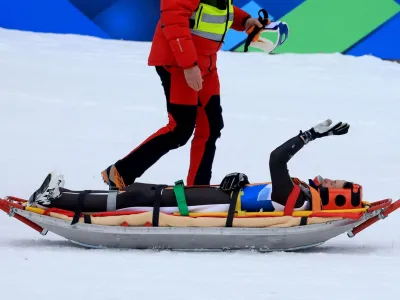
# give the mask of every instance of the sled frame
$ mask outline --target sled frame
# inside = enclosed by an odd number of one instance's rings
[[[40,233],[44,235],[49,231],[67,239],[73,243],[84,247],[101,249],[108,248],[153,249],[183,251],[224,251],[253,249],[261,252],[282,251],[293,251],[316,247],[337,236],[347,232],[349,236],[357,234],[377,221],[387,216],[400,206],[400,199],[393,203],[388,199],[376,202],[375,207],[366,212],[360,219],[345,219],[318,224],[280,228],[252,228],[200,227],[146,227],[108,226],[79,223],[73,225],[68,221],[50,217],[25,210],[22,205],[10,201],[22,199],[10,197],[6,200],[0,200],[0,208]]]

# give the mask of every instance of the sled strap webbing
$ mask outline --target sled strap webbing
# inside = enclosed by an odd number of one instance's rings
[[[314,188],[310,187],[311,196],[312,200],[312,209],[313,213],[318,212],[320,212],[322,210],[321,205],[322,205],[322,201],[320,196],[319,194]]]
[[[229,208],[228,211],[226,222],[226,227],[232,227],[233,223],[234,216],[236,208],[236,206],[239,200],[239,195],[241,191],[241,189],[236,189],[238,190],[234,190],[231,195]]]
[[[287,202],[284,209],[284,216],[292,216],[295,206],[297,200],[300,193],[300,188],[296,183],[288,197]]]
[[[87,214],[83,215],[84,219],[84,223],[87,224],[91,224],[91,216],[89,215],[85,215]]]
[[[176,181],[174,186],[173,189],[176,199],[178,208],[181,216],[189,216],[189,210],[187,205],[185,193],[183,180],[178,180],[180,181]]]
[[[116,211],[117,205],[117,198],[118,190],[111,190],[108,192],[107,199],[107,210],[108,212],[112,211]]]
[[[91,192],[91,190],[86,190],[82,192],[80,192],[78,197],[73,219],[71,223],[71,225],[78,223],[81,215],[84,204],[85,196]]]
[[[167,186],[163,185],[158,185],[155,190],[154,201],[153,209],[152,222],[152,226],[158,227],[159,225],[159,217],[161,201],[161,196],[163,189]]]

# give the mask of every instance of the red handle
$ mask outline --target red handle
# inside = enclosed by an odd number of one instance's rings
[[[12,216],[14,217],[18,220],[32,228],[37,231],[43,235],[47,232],[46,230],[37,224],[22,216],[16,213]],[[17,203],[11,202],[0,198],[0,209],[4,211],[8,214],[10,214],[12,208],[17,208],[23,210],[25,210],[23,206]]]
[[[360,232],[372,225],[381,219],[385,218],[394,211],[398,209],[400,206],[400,199],[391,204],[391,205],[378,215],[362,223],[356,227],[352,230],[348,234],[349,237],[353,237],[359,233]]]

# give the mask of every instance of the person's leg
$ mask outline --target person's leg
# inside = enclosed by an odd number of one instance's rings
[[[224,126],[220,101],[220,85],[217,70],[214,70],[204,77],[203,88],[199,93],[199,98],[200,102],[197,112],[196,127],[191,146],[190,165],[187,180],[187,185],[209,185],[211,180],[212,172],[212,167],[215,155],[216,147],[216,142],[219,137]]]
[[[290,194],[293,190],[294,184],[288,170],[287,163],[304,145],[303,140],[298,136],[297,136],[290,139],[277,148],[271,152],[269,164],[271,178],[272,184],[272,191],[271,200],[284,206],[285,206]],[[306,198],[303,193],[300,193],[296,202],[295,208],[302,207]]]
[[[179,147],[185,145],[192,135],[195,126],[198,100],[198,93],[188,86],[185,79],[183,69],[179,68],[173,68],[155,67],[159,75],[163,86],[167,102],[167,108],[169,121],[167,125],[153,134],[126,156],[115,163],[114,168],[120,176],[123,182],[119,189],[131,184],[164,155],[171,150]],[[103,177],[106,183],[109,176],[105,176],[107,172],[103,171]]]
[[[110,191],[102,190],[96,191],[92,190],[88,191],[79,191],[62,188],[60,186],[59,193],[56,198],[48,197],[45,205],[40,205],[44,208],[56,208],[71,211],[75,211],[79,205],[82,212],[101,212],[121,210],[152,210],[156,199],[156,194],[161,192],[156,189],[162,188],[160,199],[160,207],[164,208],[168,207],[177,210],[178,208],[176,197],[173,188],[162,185],[139,183],[133,183],[122,191]],[[194,211],[210,210],[219,211],[225,211],[229,207],[230,199],[228,194],[214,187],[193,187],[189,188],[185,188],[185,193],[187,205]]]

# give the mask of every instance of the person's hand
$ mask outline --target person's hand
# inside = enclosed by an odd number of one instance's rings
[[[349,124],[341,122],[339,122],[332,126],[332,120],[328,119],[318,124],[309,130],[316,136],[314,137],[319,138],[332,135],[342,135],[347,133],[350,126]]]
[[[230,192],[242,188],[244,185],[249,184],[248,176],[243,173],[234,172],[236,173],[231,173],[226,175],[221,182],[220,187],[221,190],[225,192]]]
[[[328,119],[323,122],[322,122],[311,128],[311,129],[300,134],[301,137],[304,141],[306,143],[315,139],[318,138],[334,135],[343,135],[347,133],[349,129],[350,125],[346,123],[340,122],[339,122],[334,125],[332,125],[332,120]]]
[[[263,25],[258,19],[254,18],[250,18],[248,19],[247,19],[244,26],[245,26],[246,33],[247,32],[251,29],[256,26],[259,28],[262,28],[263,26]]]
[[[202,85],[203,79],[201,75],[201,71],[199,67],[196,64],[196,66],[186,69],[184,69],[184,72],[185,78],[189,86],[196,91],[198,91],[202,89]]]
[[[259,19],[253,18],[249,18],[245,23],[245,29],[248,36],[252,35],[252,42],[257,42],[261,33],[261,29],[266,25],[270,24],[270,20],[268,18],[264,18],[264,19],[260,17]]]

